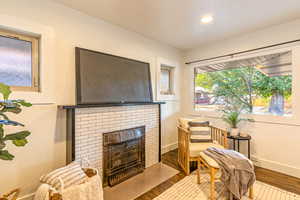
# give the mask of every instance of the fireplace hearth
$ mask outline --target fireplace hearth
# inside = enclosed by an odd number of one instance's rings
[[[145,167],[145,126],[138,127],[106,133],[103,134],[103,184],[106,185],[113,186],[124,181],[133,176],[144,171]]]

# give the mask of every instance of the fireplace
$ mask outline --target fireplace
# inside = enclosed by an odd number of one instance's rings
[[[138,127],[106,133],[103,134],[103,184],[106,185],[113,186],[135,175],[144,171],[145,167],[145,126]]]
[[[161,102],[153,102],[153,103],[119,104],[95,105],[81,105],[61,106],[61,108],[66,109],[67,119],[67,164],[75,160],[81,161],[84,167],[89,167],[96,168],[104,178],[104,168],[111,157],[106,153],[113,145],[117,144],[114,149],[122,148],[126,145],[129,147],[144,146],[144,150],[137,153],[133,153],[132,159],[137,161],[139,167],[135,168],[137,172],[117,169],[125,173],[119,173],[115,180],[113,175],[114,169],[108,168],[110,173],[110,179],[105,176],[106,186],[110,184],[113,185],[132,176],[145,168],[147,168],[161,161]],[[137,136],[133,129],[141,130],[143,137]],[[113,156],[122,155],[124,151],[116,151],[114,155],[111,150],[110,152]],[[119,159],[116,163],[109,166],[116,166],[124,161]],[[123,166],[128,168],[132,166],[130,162]],[[124,136],[119,136],[119,132],[125,132],[128,134],[120,134]],[[104,139],[107,145],[104,146]],[[108,135],[114,135],[108,137]]]

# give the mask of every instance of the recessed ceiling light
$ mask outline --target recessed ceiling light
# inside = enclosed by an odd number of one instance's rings
[[[213,21],[213,16],[209,15],[205,16],[204,15],[201,19],[201,21],[203,24],[207,24]]]

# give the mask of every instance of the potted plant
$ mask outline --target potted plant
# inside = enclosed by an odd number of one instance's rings
[[[8,126],[24,126],[24,125],[18,122],[14,121],[9,118],[8,113],[17,114],[21,113],[23,107],[29,107],[33,105],[23,100],[9,100],[9,97],[11,93],[10,87],[2,83],[0,83],[0,95],[1,93],[3,98],[4,99],[0,100],[0,159],[5,160],[13,160],[15,156],[11,154],[7,149],[7,143],[10,142],[16,146],[18,147],[25,146],[28,142],[26,138],[30,135],[30,132],[26,130],[20,131],[13,133],[6,134],[5,131],[5,127]]]
[[[239,133],[238,124],[242,121],[255,121],[251,119],[240,118],[240,112],[238,111],[224,111],[224,114],[222,118],[230,127],[231,128],[230,133],[232,136],[236,136],[240,134]],[[242,135],[245,136],[247,135]]]

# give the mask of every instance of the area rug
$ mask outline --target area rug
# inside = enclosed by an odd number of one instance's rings
[[[192,175],[186,177],[177,183],[157,197],[153,200],[209,200],[210,191],[209,189],[210,185],[209,180],[209,175],[206,173],[202,174],[201,181],[200,185],[197,184],[197,177],[195,173],[190,174]],[[300,200],[300,196],[298,195],[261,182],[256,181],[254,188],[254,200]],[[216,182],[217,200],[225,200],[227,195],[225,195],[224,188],[223,184],[220,182]],[[245,196],[242,200],[248,200],[249,198]]]

